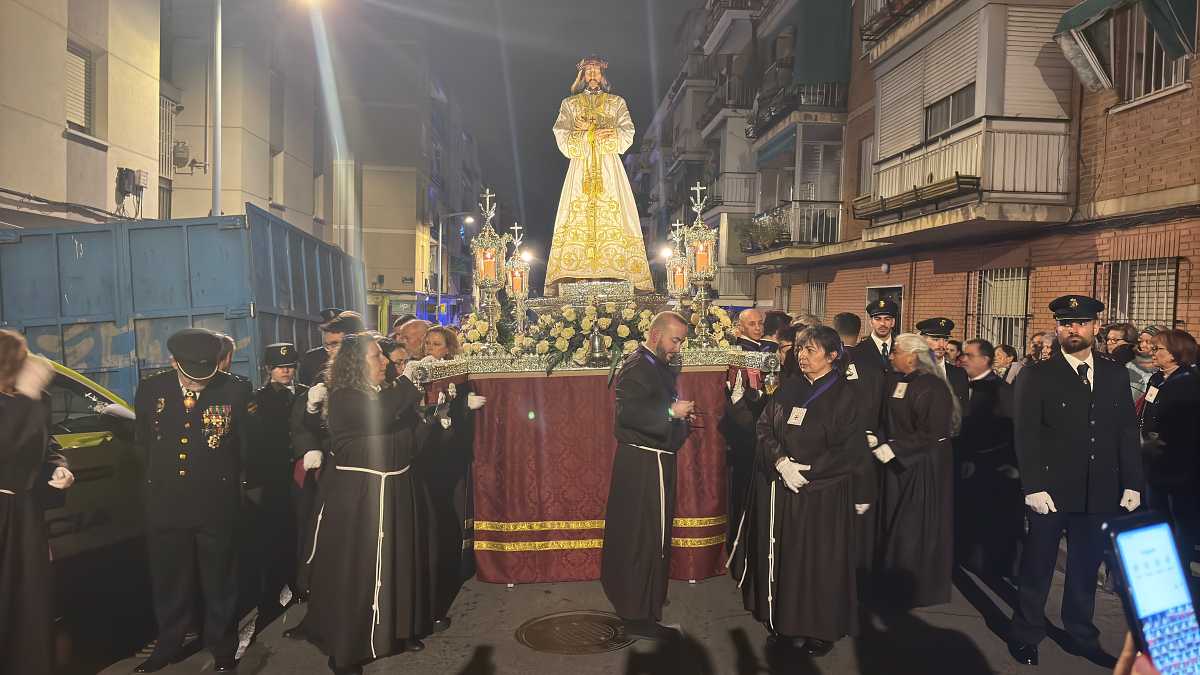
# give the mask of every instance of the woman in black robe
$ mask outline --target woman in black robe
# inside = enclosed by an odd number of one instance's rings
[[[856,550],[855,519],[869,507],[875,485],[864,478],[872,460],[854,391],[844,380],[837,360],[841,353],[841,341],[836,332],[825,326],[803,329],[794,343],[800,374],[785,381],[777,394],[767,404],[757,423],[758,448],[749,529],[740,533],[744,551],[733,572],[742,588],[745,607],[785,644],[813,656],[825,656],[841,636],[857,633]]]
[[[384,387],[387,360],[370,334],[347,335],[330,367],[327,379],[329,387],[328,422],[335,464],[322,476],[322,505],[315,522],[310,563],[311,595],[304,625],[309,639],[327,652],[334,673],[361,673],[361,663],[402,651],[422,648],[419,638],[430,631],[429,556],[422,507],[424,501],[414,489],[410,467],[427,428],[416,412],[422,395],[407,377],[401,377],[394,386]]]
[[[53,672],[52,630],[54,598],[52,592],[51,559],[40,493],[46,484],[63,490],[74,481],[62,456],[48,453],[49,406],[41,391],[53,376],[53,370],[37,357],[29,356],[24,338],[14,331],[0,330],[0,673],[20,673],[24,675],[47,675]]]
[[[920,335],[904,334],[898,336],[890,357],[894,372],[885,391],[885,415],[886,441],[871,451],[883,465],[878,542],[878,598],[892,609],[905,609],[949,602],[953,556],[953,455],[950,439],[962,415],[947,383],[936,372],[929,347]]]

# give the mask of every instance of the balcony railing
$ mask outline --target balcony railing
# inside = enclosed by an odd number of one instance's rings
[[[876,195],[855,201],[856,217],[868,217],[922,203],[927,203],[973,191],[1045,195],[1065,195],[1068,191],[1069,129],[1066,121],[1043,122],[1006,118],[985,118],[912,150],[877,163],[875,171]]]
[[[861,30],[862,39],[866,41],[877,41],[904,19],[913,14],[926,0],[864,0],[863,19]]]
[[[788,245],[819,245],[839,242],[842,206],[841,202],[803,201],[791,201],[754,216],[748,231],[748,241],[743,241],[743,252],[753,252]]]
[[[836,110],[846,108],[847,84],[840,82],[794,84],[778,91],[775,95],[765,98],[760,97],[755,113],[748,122],[745,135],[751,139],[756,138],[766,131],[779,119],[798,109],[811,109]]]
[[[716,87],[706,102],[706,108],[697,121],[697,129],[703,129],[724,109],[748,109],[752,107],[754,91],[747,84],[742,77],[734,75],[719,79]]]
[[[769,96],[789,86],[792,82],[794,62],[794,56],[790,55],[780,58],[768,65],[763,72],[761,90],[765,95]]]
[[[729,10],[748,10],[756,12],[762,8],[764,0],[709,0],[706,7],[706,23],[704,31],[705,36],[710,34],[725,12]]]
[[[716,272],[715,286],[721,298],[740,297],[754,297],[754,271],[749,268],[719,267]]]
[[[712,182],[708,185],[709,191],[708,206],[751,207],[756,205],[757,183],[757,174],[750,172],[723,172]]]

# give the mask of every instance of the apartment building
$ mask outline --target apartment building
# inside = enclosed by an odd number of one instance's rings
[[[937,315],[955,320],[955,338],[981,337],[1022,348],[1031,333],[1054,325],[1046,303],[1062,293],[1088,293],[1107,303],[1104,320],[1179,326],[1195,332],[1200,321],[1199,278],[1194,270],[1200,230],[1200,158],[1198,154],[1194,0],[1180,0],[1182,20],[1166,27],[1148,17],[1143,3],[991,2],[983,0],[868,0],[854,3],[850,80],[841,174],[841,228],[835,241],[780,241],[748,257],[760,271],[759,304],[785,297],[788,310],[828,319],[842,310],[861,313],[868,302],[889,296],[901,305],[900,327],[908,331],[922,318]]]

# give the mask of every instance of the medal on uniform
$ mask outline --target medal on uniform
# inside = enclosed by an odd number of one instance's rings
[[[892,398],[897,399],[904,399],[907,389],[908,383],[904,382],[898,382],[892,394]]]
[[[1145,397],[1146,402],[1150,403],[1154,403],[1159,392],[1158,387],[1154,386],[1150,386],[1147,391]]]
[[[165,398],[161,397],[157,399],[156,404],[155,413],[160,414],[164,411],[165,407]]]
[[[806,408],[800,407],[793,407],[786,424],[794,426],[801,426],[803,422],[807,412]]]
[[[232,407],[228,405],[219,405],[206,408],[202,415],[202,420],[204,431],[207,437],[207,443],[210,448],[215,449],[219,447],[224,437],[228,432]]]
[[[197,396],[195,392],[191,390],[185,390],[183,404],[186,411],[190,412],[195,406],[197,402]]]

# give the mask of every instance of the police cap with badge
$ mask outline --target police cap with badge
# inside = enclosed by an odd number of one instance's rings
[[[217,333],[201,328],[186,328],[175,333],[168,339],[167,347],[175,361],[176,365],[183,375],[192,380],[199,382],[211,379],[218,370],[218,364],[223,346],[223,340]]]
[[[285,342],[280,343],[274,343],[265,347],[264,362],[268,368],[285,367],[295,367],[298,362],[298,353],[294,344]]]
[[[1084,295],[1065,295],[1057,298],[1049,303],[1048,307],[1053,314],[1056,321],[1060,324],[1096,320],[1105,307],[1104,303]]]
[[[871,317],[879,316],[883,315],[890,316],[894,318],[899,315],[899,307],[891,298],[882,298],[873,302],[866,307],[867,314]]]
[[[921,335],[934,338],[949,338],[955,325],[953,321],[944,317],[935,317],[920,321],[916,324],[916,328]]]

